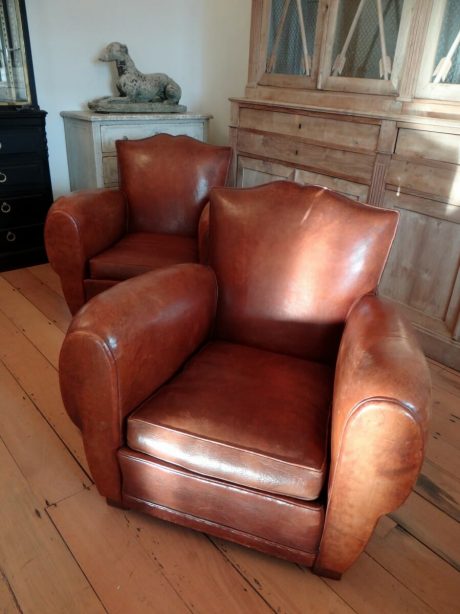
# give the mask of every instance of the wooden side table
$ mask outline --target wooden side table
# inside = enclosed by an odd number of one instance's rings
[[[209,120],[212,116],[192,113],[176,114],[104,114],[87,111],[62,111],[61,115],[64,121],[66,143],[71,191],[103,187],[116,187],[119,183],[115,141],[123,139],[141,139],[160,133],[167,133],[173,135],[187,135],[203,141],[207,141]]]

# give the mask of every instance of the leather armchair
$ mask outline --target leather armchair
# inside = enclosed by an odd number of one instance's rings
[[[410,327],[394,306],[374,294],[396,230],[398,213],[364,205],[322,188],[279,182],[245,190],[222,188],[212,190],[209,214],[209,265],[183,264],[148,273],[126,282],[94,298],[75,317],[65,339],[60,358],[60,382],[65,408],[82,431],[88,462],[99,491],[112,504],[135,509],[312,567],[316,573],[338,579],[362,552],[380,516],[397,508],[411,492],[423,459],[430,398],[430,382],[426,361]]]
[[[207,202],[212,187],[225,185],[231,157],[231,148],[208,145],[190,137],[162,134],[144,139],[116,142],[120,177],[120,188],[75,192],[58,199],[50,209],[45,226],[45,242],[49,261],[60,277],[64,295],[71,312],[75,314],[87,300],[123,280],[161,267],[184,262],[195,262],[199,260],[199,244],[206,250],[206,219],[199,223],[201,214]],[[204,238],[200,241],[198,237],[199,226]]]

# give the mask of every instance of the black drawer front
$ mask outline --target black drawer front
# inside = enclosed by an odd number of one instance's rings
[[[0,128],[0,156],[4,154],[29,153],[39,153],[43,150],[44,142],[43,130],[39,127],[26,127],[24,128],[16,128],[12,129],[4,128]]]
[[[0,253],[9,253],[29,249],[43,245],[43,224],[38,225],[21,227],[15,227],[8,229],[0,229]]]
[[[42,162],[38,160],[20,164],[3,163],[0,157],[0,196],[4,194],[12,188],[16,188],[20,187],[22,189],[35,185],[43,185],[45,181],[45,174]]]
[[[8,228],[16,226],[26,225],[39,223],[43,223],[45,219],[47,211],[51,203],[49,196],[40,194],[23,197],[0,197],[0,229]]]

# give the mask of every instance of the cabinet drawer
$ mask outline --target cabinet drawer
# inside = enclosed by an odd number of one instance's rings
[[[146,138],[161,133],[167,133],[171,135],[187,135],[200,140],[204,139],[204,124],[201,122],[195,123],[173,122],[169,123],[159,122],[158,123],[138,124],[113,125],[101,126],[101,145],[102,151],[108,153],[116,151],[115,140],[138,139]]]
[[[393,186],[405,193],[414,193],[440,201],[456,205],[460,205],[460,195],[457,188],[460,184],[460,166],[452,164],[440,162],[431,162],[427,160],[413,161],[408,161],[394,156],[390,163],[386,179],[387,185]]]
[[[274,162],[238,156],[237,165],[237,176],[236,187],[248,188],[279,180],[294,180],[296,169],[291,167]]]
[[[369,184],[372,176],[375,156],[371,155],[328,148],[315,145],[304,141],[283,136],[257,134],[240,130],[238,134],[238,140],[237,147],[240,152],[290,163],[296,166],[301,166],[330,175],[336,175],[349,180]]]
[[[290,136],[302,137],[310,141],[333,146],[338,146],[357,151],[368,152],[376,151],[380,128],[379,125],[354,122],[315,115],[314,117],[308,115],[242,108],[240,112],[239,121],[239,128],[252,129]]]
[[[309,171],[297,169],[291,166],[287,166],[273,162],[240,156],[238,156],[237,167],[237,187],[252,187],[273,181],[284,180],[291,180],[306,185],[306,184],[323,186],[338,192],[350,198],[363,202],[367,201],[369,189],[367,185],[360,184],[337,178]]]
[[[42,185],[45,183],[45,173],[43,163],[39,160],[27,163],[12,163],[5,160],[4,162],[0,156],[0,195],[11,188],[21,187],[21,191],[29,186]]]
[[[118,186],[119,182],[118,166],[117,157],[115,156],[104,156],[102,160],[103,174],[104,187],[113,187]]]
[[[362,202],[367,202],[369,189],[368,186],[325,175],[302,170],[296,170],[295,177],[295,181],[303,184],[318,185],[324,187],[326,187],[352,199]]]
[[[23,197],[8,197],[0,198],[0,228],[10,228],[16,226],[40,223],[44,221],[48,209],[50,205],[50,198],[42,194]]]
[[[15,227],[8,229],[0,229],[0,253],[11,252],[26,250],[41,246],[43,243],[43,224],[38,225],[21,227]]]
[[[39,127],[27,127],[23,128],[20,127],[16,128],[0,128],[0,155],[6,154],[27,153],[37,153],[42,151],[44,143],[43,130]]]
[[[459,135],[455,134],[440,133],[429,131],[402,128],[399,129],[395,152],[399,157],[411,160],[432,160],[451,163],[458,164],[460,160],[460,139]]]

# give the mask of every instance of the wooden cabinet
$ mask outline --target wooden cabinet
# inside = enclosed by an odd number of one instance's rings
[[[49,171],[45,127],[45,111],[22,109],[0,111],[0,270],[35,264],[46,260],[43,237],[43,226],[47,211],[52,202],[52,196]]]
[[[61,112],[64,122],[71,191],[75,190],[102,187],[113,187],[118,185],[118,174],[115,141],[125,139],[141,139],[160,133],[179,135],[184,134],[203,141],[207,140],[210,115],[203,115],[190,113],[178,114],[103,114],[85,111]]]
[[[426,354],[460,370],[460,98],[460,45],[450,57],[452,68],[440,57],[455,47],[455,34],[460,28],[460,4],[449,0],[365,0],[359,3],[348,0],[253,0],[249,78],[245,98],[232,99],[231,140],[234,151],[233,184],[246,187],[280,179],[323,185],[362,202],[393,208],[401,212],[398,232],[380,287],[381,294],[399,303],[417,328]],[[444,78],[440,80],[438,66],[444,67]]]
[[[396,124],[397,135],[393,153],[384,179],[385,187],[382,202],[384,206],[397,209],[400,213],[399,228],[381,284],[380,293],[399,302],[417,327],[423,334],[424,347],[428,354],[456,368],[460,368],[460,225],[460,122],[449,122],[443,125],[419,124],[399,120]]]

